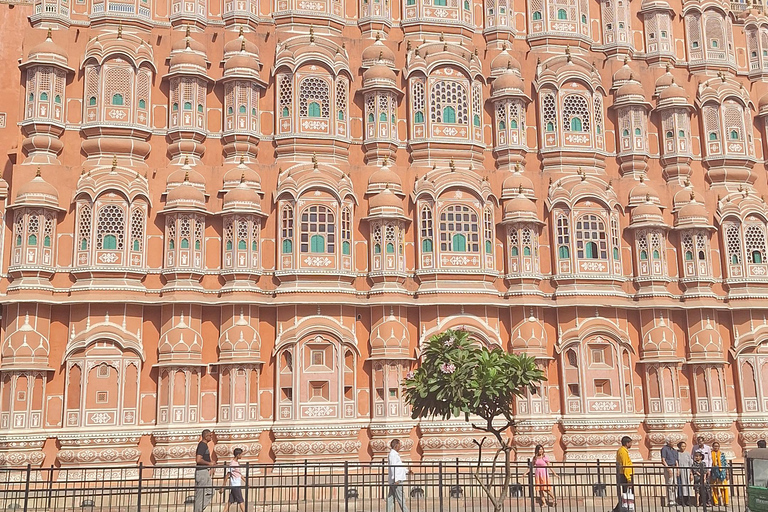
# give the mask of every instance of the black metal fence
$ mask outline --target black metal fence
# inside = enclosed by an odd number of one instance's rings
[[[138,466],[128,467],[48,468],[0,468],[0,510],[20,512],[44,511],[49,512],[164,512],[168,511],[195,512],[195,468],[191,466]],[[242,464],[244,512],[383,512],[387,511],[388,468],[385,463],[306,463],[302,464]],[[503,510],[535,511],[547,509],[553,511],[606,512],[613,510],[622,491],[617,483],[616,465],[609,463],[553,463],[549,466],[557,476],[550,479],[552,496],[543,500],[528,462],[513,463],[508,497],[503,503]],[[409,512],[477,512],[494,510],[478,479],[498,495],[503,483],[503,467],[457,461],[406,463],[410,473],[403,490],[405,503]],[[634,469],[633,483],[634,509],[639,512],[688,508],[693,501],[680,501],[681,486],[669,485],[665,468],[657,464],[637,464]],[[744,511],[746,507],[744,465],[734,464],[727,468],[727,483],[715,486],[706,480],[694,489],[704,497],[700,510]],[[230,492],[224,488],[225,467],[214,468],[211,488],[214,497],[205,510],[215,512],[224,511]],[[671,488],[676,503],[670,508],[668,492]],[[720,495],[716,506],[712,496],[716,489]],[[723,494],[726,489],[728,495],[727,504]],[[238,512],[237,504],[229,509]]]

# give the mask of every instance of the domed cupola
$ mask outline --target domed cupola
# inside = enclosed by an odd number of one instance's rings
[[[13,205],[14,208],[30,207],[41,207],[58,211],[64,211],[59,204],[59,196],[56,187],[45,181],[41,174],[40,168],[38,167],[35,177],[31,180],[24,183],[18,190]]]
[[[526,112],[531,99],[525,92],[525,87],[520,70],[519,62],[515,59],[504,49],[498,56],[493,59],[491,66],[493,79],[490,100],[493,106],[494,114],[494,128],[495,138],[494,153],[500,168],[509,168],[523,164],[528,150],[527,135],[525,128]]]
[[[366,48],[363,52],[363,86],[360,92],[363,96],[364,102],[364,108],[365,134],[363,147],[367,163],[379,162],[383,159],[394,159],[398,142],[397,127],[398,123],[397,114],[397,106],[402,93],[394,68],[394,56],[378,37],[373,45]]]
[[[644,175],[647,171],[647,162],[650,155],[648,148],[648,113],[651,108],[650,103],[646,100],[644,91],[640,83],[635,79],[632,73],[615,91],[614,102],[610,109],[615,111],[618,123],[618,152],[617,157],[622,175]]]
[[[395,66],[395,54],[389,47],[385,45],[378,33],[373,44],[366,47],[362,53],[362,67],[367,68],[371,67],[377,64],[382,64],[393,69]]]

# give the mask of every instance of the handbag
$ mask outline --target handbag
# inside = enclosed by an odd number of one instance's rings
[[[633,492],[628,491],[621,494],[621,512],[635,512],[635,498]]]

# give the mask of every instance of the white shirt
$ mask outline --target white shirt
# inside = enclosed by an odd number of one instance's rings
[[[701,452],[703,455],[703,461],[705,465],[709,469],[712,465],[712,451],[711,447],[705,444],[701,447],[697,444],[695,444],[692,450],[692,458],[696,452]]]
[[[389,466],[388,470],[389,484],[401,483],[405,481],[407,477],[407,471],[401,460],[399,453],[395,450],[391,449],[388,456],[388,462]]]
[[[242,484],[242,477],[240,469],[240,463],[235,459],[229,462],[230,480],[230,487],[240,487]]]

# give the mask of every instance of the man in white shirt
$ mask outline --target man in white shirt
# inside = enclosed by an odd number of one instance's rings
[[[712,451],[711,447],[705,444],[705,440],[703,436],[697,436],[697,443],[693,447],[691,454],[694,456],[696,452],[701,452],[703,456],[703,461],[708,471],[712,468]]]
[[[401,443],[399,439],[393,439],[390,444],[391,449],[388,456],[388,477],[389,489],[386,502],[386,512],[394,512],[394,508],[395,501],[398,503],[402,512],[408,512],[408,508],[405,502],[403,491],[408,472],[406,468],[403,464],[399,452],[401,447]]]

